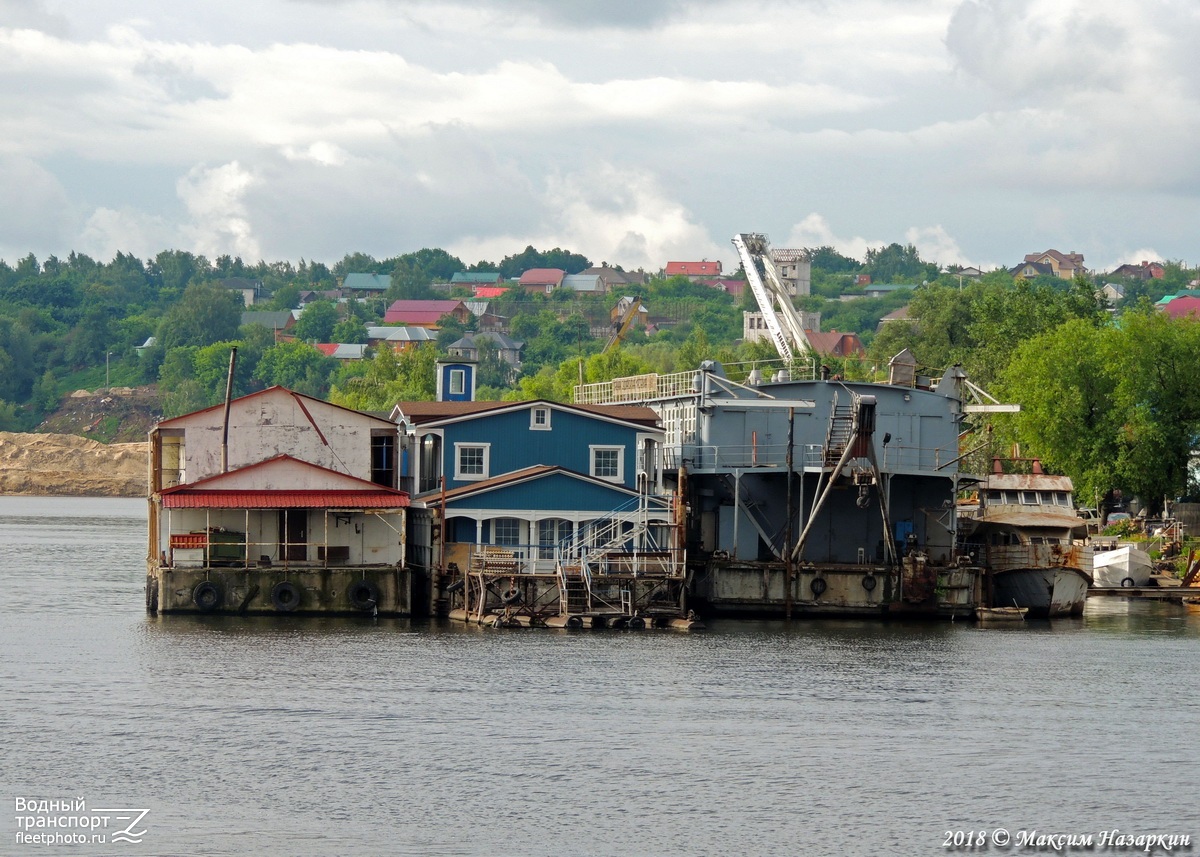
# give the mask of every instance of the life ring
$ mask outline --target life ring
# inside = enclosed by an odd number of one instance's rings
[[[818,597],[826,591],[827,587],[827,582],[822,578],[813,578],[810,587],[814,595]]]
[[[522,594],[517,588],[511,588],[504,593],[501,598],[502,602],[506,605],[510,605],[518,602],[522,600]]]
[[[370,610],[376,607],[378,603],[379,593],[378,587],[369,580],[357,580],[347,588],[347,597],[352,607],[358,610]]]
[[[202,581],[193,589],[192,599],[196,606],[203,612],[210,612],[215,610],[223,603],[223,592],[221,586],[215,581]]]
[[[869,592],[875,590],[877,583],[877,579],[872,575],[869,574],[864,576],[861,582],[864,589]]]
[[[301,591],[297,585],[289,581],[281,581],[273,586],[270,597],[272,604],[277,611],[284,612],[292,612],[299,606],[301,598]]]
[[[1125,577],[1121,582],[1121,587],[1126,588],[1130,588],[1135,586],[1134,580],[1130,577]]]

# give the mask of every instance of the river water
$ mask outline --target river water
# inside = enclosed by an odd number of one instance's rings
[[[985,830],[991,854],[1034,853],[1018,837],[1121,833],[1200,836],[1195,747],[1200,704],[1200,608],[1093,598],[1082,618],[991,630],[968,624],[846,621],[714,622],[706,633],[501,630],[404,620],[146,616],[144,610],[145,503],[139,500],[0,498],[0,726],[0,854],[363,855],[668,855],[931,854],[979,849],[945,847],[949,833]],[[116,808],[144,808],[141,844],[31,844],[16,838],[43,810],[16,812],[18,802],[84,798],[89,816]]]

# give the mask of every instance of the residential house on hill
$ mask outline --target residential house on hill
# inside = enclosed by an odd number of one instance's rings
[[[221,286],[240,293],[244,306],[253,306],[263,295],[263,281],[246,278],[236,277],[222,280]]]
[[[743,341],[752,342],[772,339],[761,311],[743,311]],[[811,330],[820,331],[821,313],[796,310],[801,322],[802,328],[806,331]]]
[[[1022,279],[1028,279],[1039,276],[1055,276],[1055,271],[1049,263],[1033,262],[1028,261],[1009,269],[1009,273],[1015,278]]]
[[[473,292],[475,298],[480,299],[492,299],[502,297],[509,289],[509,287],[501,286],[475,286]]]
[[[436,329],[443,317],[450,316],[461,323],[467,323],[472,316],[462,300],[450,299],[443,300],[397,300],[388,307],[383,320],[385,324],[396,324]]]
[[[347,296],[359,299],[381,295],[389,289],[392,283],[389,275],[370,273],[350,273],[345,276],[342,287]]]
[[[1200,297],[1185,296],[1176,297],[1161,307],[1162,312],[1173,318],[1200,318]]]
[[[1142,261],[1137,265],[1128,263],[1121,265],[1112,271],[1108,276],[1117,277],[1126,277],[1139,280],[1160,279],[1165,276],[1165,267],[1159,262]]]
[[[618,270],[603,264],[599,266],[595,266],[585,269],[581,274],[599,276],[603,284],[605,292],[622,291],[627,285],[643,285],[646,281],[648,276],[642,271],[630,272]]]
[[[1054,276],[1065,279],[1071,279],[1078,273],[1082,274],[1087,272],[1084,263],[1084,256],[1073,251],[1065,254],[1053,249],[1041,253],[1027,254],[1023,262],[1049,266]]]
[[[518,280],[518,285],[527,292],[544,294],[549,293],[562,286],[563,280],[566,275],[565,270],[554,268],[534,268],[524,272]]]
[[[725,292],[736,299],[740,299],[748,286],[746,280],[735,278],[706,278],[694,280],[697,284],[705,285]]]
[[[837,357],[865,357],[867,352],[857,333],[823,332],[804,330],[810,348],[819,355]]]
[[[603,281],[598,274],[577,274],[564,276],[560,287],[572,290],[579,294],[604,295],[606,291]]]
[[[363,360],[369,346],[365,344],[339,343],[320,343],[315,346],[321,353],[339,360]]]
[[[521,363],[520,352],[523,347],[524,343],[513,339],[502,333],[491,331],[480,331],[468,334],[446,347],[449,355],[467,358],[476,361],[480,359],[480,350],[479,343],[484,342],[491,343],[497,350],[499,358],[514,368],[519,368]]]
[[[1126,290],[1123,285],[1116,283],[1105,283],[1101,288],[1097,290],[1097,297],[1103,300],[1110,307],[1114,306],[1125,297]]]
[[[368,345],[373,346],[383,343],[397,352],[405,352],[427,343],[437,343],[437,331],[425,327],[407,326],[367,326]]]
[[[719,278],[722,273],[722,265],[720,261],[701,260],[696,262],[686,261],[672,261],[667,263],[664,273],[666,277],[683,276],[690,279],[707,278]]]
[[[460,285],[473,287],[490,286],[494,286],[504,282],[503,276],[498,272],[457,272],[451,277],[451,285]]]
[[[785,290],[792,296],[803,295],[809,295],[811,291],[811,263],[806,250],[800,249],[772,249],[772,259]]]
[[[274,331],[278,335],[291,329],[296,324],[296,317],[290,309],[280,311],[244,311],[241,315],[240,325],[257,324]]]

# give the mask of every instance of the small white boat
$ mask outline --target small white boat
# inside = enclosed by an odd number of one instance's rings
[[[1093,586],[1103,588],[1130,587],[1148,586],[1153,567],[1153,563],[1148,553],[1132,545],[1122,545],[1112,550],[1097,552],[1093,555]]]

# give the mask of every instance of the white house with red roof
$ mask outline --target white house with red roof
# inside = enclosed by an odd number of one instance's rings
[[[411,579],[405,562],[407,492],[398,489],[398,432],[396,424],[382,417],[348,409],[280,387],[273,387],[220,405],[159,422],[150,433],[149,541],[147,607],[150,612],[366,612],[398,615],[410,612]]]

